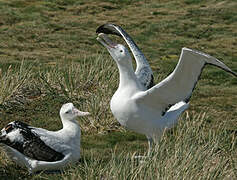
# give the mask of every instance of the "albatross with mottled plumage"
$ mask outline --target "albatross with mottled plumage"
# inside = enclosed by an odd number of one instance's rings
[[[80,156],[80,138],[81,134],[80,127],[76,119],[77,116],[84,116],[89,115],[89,113],[80,111],[74,107],[73,103],[67,103],[62,106],[60,110],[60,115],[63,126],[62,130],[54,131],[49,131],[45,129],[33,127],[25,123],[18,121],[14,121],[8,124],[6,127],[1,130],[0,139],[0,144],[6,152],[8,156],[18,164],[27,167],[30,173],[42,170],[58,170],[63,168],[70,163],[73,163],[79,160]]]
[[[183,48],[177,66],[171,74],[159,83],[150,88],[146,89],[135,73],[131,61],[132,59],[127,48],[121,44],[113,43],[105,33],[99,33],[97,39],[102,45],[106,47],[108,51],[118,66],[120,77],[119,87],[113,96],[110,102],[110,107],[113,114],[120,124],[133,131],[146,135],[149,147],[148,154],[149,155],[153,141],[157,141],[161,136],[164,129],[173,127],[177,122],[179,117],[188,107],[190,98],[204,66],[208,64],[218,67],[232,74],[237,77],[237,74],[220,61],[213,57],[205,53],[193,50],[187,48]]]

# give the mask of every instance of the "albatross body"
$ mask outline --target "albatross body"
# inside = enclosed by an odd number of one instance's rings
[[[236,76],[237,74],[220,61],[213,57],[204,53],[193,50],[187,48],[183,48],[177,65],[173,72],[161,82],[148,89],[143,86],[137,77],[134,71],[131,60],[132,60],[128,50],[123,45],[114,43],[105,34],[100,33],[97,39],[101,44],[105,46],[118,66],[120,77],[119,87],[113,96],[110,103],[110,107],[113,114],[120,124],[131,130],[145,135],[148,139],[149,150],[148,155],[153,141],[159,139],[164,129],[173,127],[177,122],[178,118],[188,107],[190,98],[204,66],[208,64],[216,66]]]
[[[6,151],[7,155],[19,165],[27,167],[30,173],[42,170],[56,170],[64,168],[67,164],[75,162],[79,160],[80,156],[80,138],[81,134],[80,127],[76,119],[77,116],[82,116],[89,115],[89,113],[80,111],[74,107],[72,103],[67,103],[62,106],[60,110],[60,116],[62,121],[63,127],[61,130],[55,131],[49,131],[45,129],[33,127],[19,121],[14,121],[10,123],[4,128],[1,130],[0,139],[0,143],[5,151]]]

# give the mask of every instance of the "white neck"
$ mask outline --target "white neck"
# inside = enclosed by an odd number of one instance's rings
[[[128,87],[132,89],[133,88],[138,89],[136,88],[140,88],[140,85],[136,76],[134,72],[134,70],[131,62],[127,62],[129,63],[125,65],[119,65],[121,64],[117,63],[119,71],[120,77],[119,90],[120,88],[124,88]]]
[[[78,132],[80,131],[80,127],[76,119],[72,120],[68,121],[70,120],[66,120],[62,119],[63,128],[62,130],[64,131],[68,131],[73,134]]]

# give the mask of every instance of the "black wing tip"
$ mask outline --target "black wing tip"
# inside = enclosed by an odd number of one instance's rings
[[[229,74],[230,72],[233,76],[237,77],[237,73],[233,71],[229,71]]]
[[[237,73],[233,71],[230,69],[226,69],[222,67],[218,66],[214,64],[209,63],[205,63],[205,64],[218,67],[219,68],[233,75],[233,76],[237,77]]]
[[[121,37],[122,36],[114,27],[118,26],[116,25],[111,23],[107,23],[105,24],[104,24],[100,26],[96,29],[96,33],[112,34],[116,35]]]
[[[237,73],[231,70],[227,70],[223,69],[224,70],[227,72],[228,72],[234,76],[237,77]]]

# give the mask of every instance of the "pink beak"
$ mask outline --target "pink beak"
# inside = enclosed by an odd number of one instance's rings
[[[98,41],[107,48],[116,48],[114,47],[118,44],[110,40],[108,36],[107,35],[103,33],[99,33],[98,37],[97,38]]]
[[[91,114],[88,112],[84,112],[77,110],[79,109],[73,108],[73,113],[77,115],[78,116],[86,116]]]

